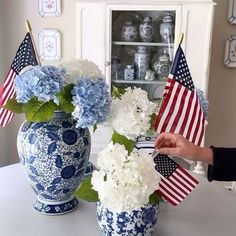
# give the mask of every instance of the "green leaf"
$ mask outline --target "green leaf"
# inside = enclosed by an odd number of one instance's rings
[[[72,90],[74,86],[73,84],[68,84],[70,85],[65,86],[62,91],[59,92],[57,96],[59,99],[59,104],[60,110],[61,108],[64,112],[69,113],[73,112],[75,108],[73,104],[71,103],[72,99],[72,97],[71,90]]]
[[[156,113],[152,113],[150,123],[150,129],[153,130],[154,130],[155,124],[157,118],[157,114]]]
[[[29,102],[23,105],[23,110],[26,114],[26,118],[28,122],[42,122],[50,120],[53,116],[55,109],[56,111],[57,106],[52,100],[45,102],[38,101],[38,99],[36,98],[32,98]]]
[[[151,136],[156,134],[155,128],[155,124],[157,116],[157,114],[156,113],[152,113],[152,115],[150,117],[150,126],[146,133],[147,136]]]
[[[89,202],[95,202],[99,200],[97,191],[93,190],[92,187],[91,180],[91,176],[86,178],[85,178],[78,189],[75,191],[74,195],[79,198],[85,200]]]
[[[114,86],[112,86],[112,97],[115,98],[119,98],[126,92],[125,88],[118,87]]]
[[[161,202],[163,202],[163,200],[160,194],[158,193],[160,192],[155,191],[154,193],[150,195],[149,199],[149,203],[151,204],[155,204]]]
[[[135,142],[133,140],[129,139],[125,136],[118,133],[119,132],[114,131],[113,135],[112,136],[112,140],[114,144],[117,143],[124,145],[126,149],[128,152],[128,154],[130,154],[134,148],[134,146]]]
[[[23,108],[22,110],[23,106],[23,103],[18,103],[15,97],[14,97],[8,101],[3,107],[3,108],[7,108],[6,109],[11,111],[15,113],[23,113]]]

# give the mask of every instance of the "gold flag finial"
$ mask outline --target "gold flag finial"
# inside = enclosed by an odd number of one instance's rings
[[[181,33],[179,41],[179,45],[181,45],[184,37],[184,33]]]
[[[31,32],[32,30],[31,26],[28,20],[26,20],[25,23],[27,31],[27,32]]]

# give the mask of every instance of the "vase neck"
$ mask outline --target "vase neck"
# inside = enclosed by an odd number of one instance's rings
[[[66,112],[59,110],[57,110],[54,112],[53,119],[58,119],[67,118],[71,117],[71,113],[64,113]]]

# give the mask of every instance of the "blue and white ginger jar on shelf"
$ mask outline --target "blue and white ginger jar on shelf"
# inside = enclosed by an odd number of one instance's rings
[[[72,194],[82,181],[86,170],[86,176],[92,167],[90,165],[87,171],[86,169],[89,159],[91,144],[91,140],[89,130],[86,128],[76,128],[76,122],[71,115],[60,111],[54,113],[53,119],[47,122],[24,122],[19,131],[17,139],[17,146],[19,157],[29,183],[33,188],[37,194],[37,198],[33,205],[34,208],[41,213],[45,214],[54,215],[66,213],[75,209],[78,205],[78,201]]]
[[[138,46],[138,49],[136,53],[135,51],[134,57],[134,61],[136,72],[136,79],[139,80],[144,80],[147,70],[149,70],[150,66],[151,59],[150,54],[145,46]]]
[[[174,41],[174,32],[175,28],[174,19],[172,15],[170,14],[163,16],[162,23],[160,25],[160,29],[161,41],[164,43],[173,43]]]
[[[139,210],[134,210],[130,212],[113,212],[104,207],[99,201],[97,204],[97,218],[99,226],[104,236],[115,236],[119,235],[126,236],[151,236],[152,232],[154,231],[157,224],[158,217],[159,211],[159,204],[147,204]]]
[[[142,42],[152,42],[153,34],[153,28],[152,17],[145,17],[143,21],[140,25],[139,27],[139,31],[140,37]]]
[[[138,30],[136,26],[131,22],[133,21],[128,21],[122,26],[121,31],[121,40],[123,41],[130,42],[134,42],[138,40]]]

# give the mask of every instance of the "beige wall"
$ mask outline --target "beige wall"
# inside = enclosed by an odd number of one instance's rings
[[[75,56],[75,41],[76,43],[75,34],[75,0],[62,0],[62,16],[54,18],[45,18],[41,17],[38,13],[38,0],[1,0],[3,15],[5,24],[4,25],[4,33],[7,44],[7,52],[5,55],[5,59],[6,63],[10,65],[20,41],[22,40],[25,34],[25,19],[28,19],[32,25],[34,38],[37,45],[38,36],[38,32],[43,29],[56,29],[61,32],[62,46],[62,60],[68,60]]]
[[[225,41],[231,34],[236,34],[236,25],[232,25],[227,21],[228,1],[224,0],[216,0],[215,2],[217,3],[214,20],[212,47],[209,88],[208,96],[210,103],[209,124],[207,128],[206,139],[206,144],[208,145],[213,144],[219,146],[236,146],[236,75],[236,69],[230,69],[225,67],[223,63],[224,59]]]
[[[3,20],[3,11],[2,2],[0,2],[0,75],[2,75],[5,67],[4,58],[4,47],[3,45],[4,39]],[[8,163],[6,157],[7,149],[5,148],[6,140],[6,130],[2,128],[0,128],[0,166]]]
[[[223,64],[223,60],[225,44],[225,40],[236,31],[236,26],[229,24],[227,20],[227,15],[228,1],[224,0],[216,0],[217,5],[216,7],[213,33],[212,52],[210,72],[209,93],[210,106],[209,123],[206,136],[206,145],[213,144],[220,146],[236,146],[236,111],[234,102],[236,99],[236,69],[227,69]],[[58,18],[43,18],[38,15],[37,10],[37,0],[0,0],[0,83],[4,77],[13,58],[20,41],[23,39],[25,32],[24,22],[26,18],[30,20],[33,30],[35,41],[37,41],[37,33],[44,28],[54,28],[59,30],[62,35],[62,60],[68,60],[75,57],[76,46],[75,31],[75,0],[62,0],[62,15]],[[16,145],[16,137],[18,128],[24,117],[16,116],[7,128],[0,128],[0,165],[13,163],[17,161]],[[8,144],[6,147],[6,141]]]
[[[25,25],[25,19],[29,19],[33,29],[33,33],[36,44],[37,44],[38,37],[37,33],[43,29],[56,29],[61,32],[62,48],[62,60],[69,60],[76,56],[75,21],[75,0],[62,0],[62,16],[55,18],[42,18],[38,13],[38,0],[1,0],[0,3],[0,80],[1,84],[15,55],[16,51],[26,32]],[[0,166],[14,163],[18,160],[16,148],[16,138],[18,129],[24,118],[24,115],[18,115],[13,118],[14,120],[5,128],[0,128]]]

